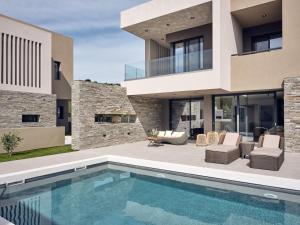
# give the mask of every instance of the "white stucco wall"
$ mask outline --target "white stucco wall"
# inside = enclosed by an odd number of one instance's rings
[[[241,47],[241,34],[237,23],[231,15],[231,0],[212,0],[213,8],[212,6],[213,23],[212,27],[213,37],[213,67],[211,70],[207,70],[161,76],[146,79],[125,81],[120,85],[127,88],[128,95],[155,94],[173,92],[179,92],[199,90],[219,90],[230,91],[231,87],[231,55],[236,54]],[[178,4],[170,4],[169,0],[154,0],[124,12],[122,19],[124,25],[132,24],[146,19],[147,18],[152,18],[163,13],[172,12],[185,8],[190,4],[194,4],[195,5],[204,3],[205,1],[185,1],[178,1]],[[153,7],[156,6],[157,10],[145,12],[147,7]],[[143,16],[138,14],[138,10],[140,14],[148,14]],[[132,18],[136,16],[135,20]]]

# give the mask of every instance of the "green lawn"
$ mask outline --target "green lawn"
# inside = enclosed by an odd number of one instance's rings
[[[71,145],[64,145],[66,146],[62,146],[46,148],[31,150],[27,151],[19,152],[14,153],[11,157],[7,154],[6,153],[0,154],[0,162],[1,162],[24,159],[50,155],[72,152]]]

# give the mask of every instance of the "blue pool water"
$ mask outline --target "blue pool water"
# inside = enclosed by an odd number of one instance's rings
[[[107,169],[102,171],[95,172],[29,188],[21,191],[0,190],[0,215],[15,224],[38,225],[164,225],[205,225],[209,224],[220,225],[270,225],[276,224],[293,225],[300,224],[300,205],[292,202],[265,199],[253,196],[207,187],[188,184],[170,180],[145,176]]]

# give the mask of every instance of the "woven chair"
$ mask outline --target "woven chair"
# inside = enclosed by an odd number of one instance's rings
[[[196,146],[207,146],[207,138],[205,134],[198,134],[197,137],[196,142]]]
[[[207,144],[210,145],[215,145],[219,143],[219,136],[218,132],[211,131],[207,133]]]

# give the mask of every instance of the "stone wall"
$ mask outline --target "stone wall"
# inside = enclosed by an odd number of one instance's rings
[[[126,93],[126,89],[116,85],[100,84],[82,81],[74,81],[72,87],[72,147],[77,150],[100,147],[119,144],[146,140],[147,132],[154,128],[161,129],[165,129],[162,127],[163,121],[163,110],[165,101],[151,98],[137,97],[128,97]],[[95,122],[95,114],[119,114],[136,115],[137,119],[135,123],[101,123]]]
[[[32,127],[56,127],[56,96],[54,95],[44,94],[30,93],[14,91],[8,91],[0,90],[0,128],[9,128]],[[22,123],[22,114],[33,114],[40,115],[40,118],[39,122],[33,123]]]
[[[299,152],[300,154],[300,77],[295,77],[291,78],[286,78],[284,81],[284,120],[285,140],[285,150],[288,151]]]

